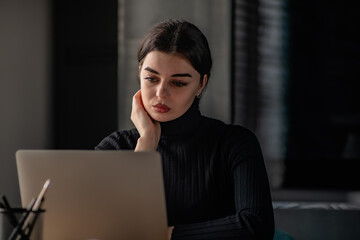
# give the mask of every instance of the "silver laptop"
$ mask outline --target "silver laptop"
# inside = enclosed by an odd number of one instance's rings
[[[22,205],[27,206],[33,198],[37,196],[46,180],[50,179],[51,183],[47,191],[42,207],[45,211],[43,218],[43,240],[73,240],[97,239],[101,240],[114,239],[136,240],[157,239],[167,239],[167,223],[161,159],[160,153],[154,152],[112,151],[78,150],[20,150],[16,152],[16,157]]]

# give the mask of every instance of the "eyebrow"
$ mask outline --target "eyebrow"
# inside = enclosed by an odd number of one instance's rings
[[[192,78],[192,75],[188,73],[179,73],[171,75],[171,77],[188,77]],[[155,74],[160,75],[158,74],[160,73],[155,70],[149,67],[147,67],[143,70],[146,70]]]

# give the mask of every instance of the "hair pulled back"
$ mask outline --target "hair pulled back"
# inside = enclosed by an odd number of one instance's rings
[[[140,45],[138,52],[138,62],[141,67],[145,58],[148,53],[155,50],[171,54],[175,53],[180,54],[190,62],[196,71],[200,72],[200,80],[202,83],[205,73],[208,79],[210,78],[210,73],[212,65],[212,59],[210,50],[207,39],[201,31],[194,25],[186,21],[174,19],[169,19],[155,25],[144,37]]]

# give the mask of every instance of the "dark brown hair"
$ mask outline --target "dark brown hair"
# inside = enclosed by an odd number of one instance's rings
[[[138,52],[138,62],[141,67],[145,58],[148,53],[155,50],[167,53],[176,53],[180,54],[190,62],[196,71],[200,72],[200,80],[202,83],[205,73],[208,79],[210,78],[210,73],[212,65],[212,59],[210,50],[207,39],[201,31],[194,25],[186,21],[174,19],[169,19],[157,24],[146,34],[141,43]]]

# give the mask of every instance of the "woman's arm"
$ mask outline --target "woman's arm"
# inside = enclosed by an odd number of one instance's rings
[[[199,239],[251,239],[272,240],[274,233],[274,224],[272,204],[267,174],[260,147],[256,138],[253,134],[246,134],[247,136],[242,135],[241,140],[231,139],[234,144],[226,150],[230,153],[229,158],[229,162],[231,165],[235,199],[235,213],[226,217],[209,221],[192,224],[176,225],[173,230],[173,239],[186,239],[190,240]]]
[[[141,151],[156,150],[159,142],[161,130],[160,123],[151,119],[151,118],[146,111],[143,105],[141,97],[141,89],[133,97],[131,119],[139,133],[140,137],[137,142],[136,147],[134,151]]]

